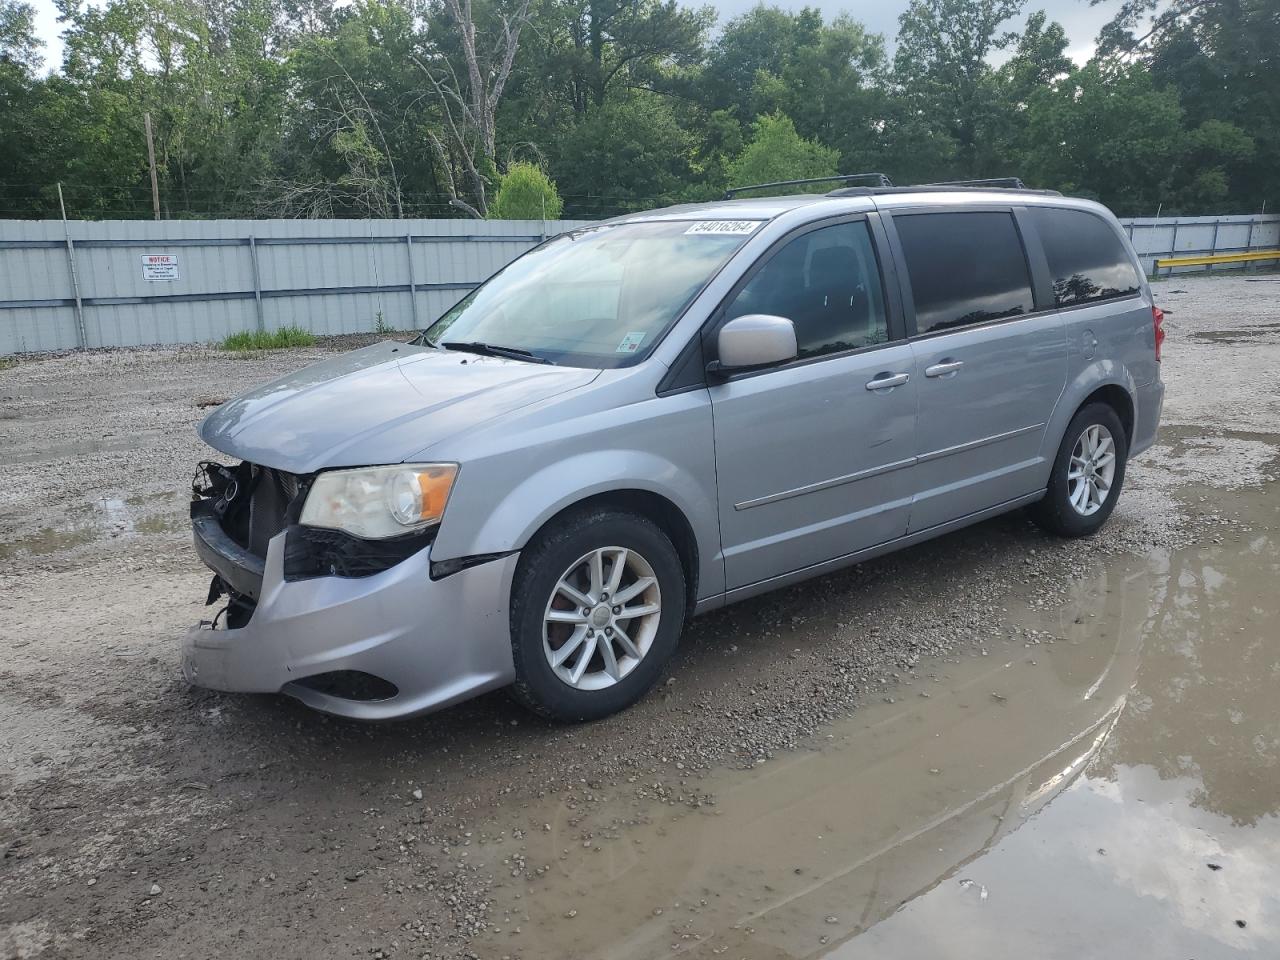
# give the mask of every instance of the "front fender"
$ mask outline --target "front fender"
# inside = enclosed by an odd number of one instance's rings
[[[564,509],[596,495],[624,491],[641,491],[663,497],[682,513],[694,535],[697,547],[699,599],[724,592],[715,483],[714,447],[709,407],[692,395],[668,400],[664,417],[652,419],[636,415],[626,430],[596,431],[557,442],[537,443],[526,437],[526,445],[482,458],[481,463],[463,461],[457,484],[433,548],[433,558],[449,559],[521,550],[547,521]],[[608,441],[624,435],[635,446],[622,447]]]

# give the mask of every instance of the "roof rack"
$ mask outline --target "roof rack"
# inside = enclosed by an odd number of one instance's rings
[[[1003,177],[997,178],[962,180],[935,182],[919,185],[926,187],[985,187],[1004,188],[1022,190],[1027,189],[1023,181],[1018,177]]]
[[[956,181],[905,186],[868,187],[864,186],[842,187],[826,193],[827,197],[867,197],[885,195],[938,192],[981,192],[993,190],[1004,190],[1044,196],[1063,196],[1059,191],[1026,187],[1019,178],[1001,178],[988,180]]]
[[[727,200],[733,200],[736,194],[747,191],[760,189],[795,186],[836,181],[847,182],[862,179],[873,179],[876,187],[892,187],[893,183],[887,175],[877,172],[844,174],[834,176],[780,181],[756,184],[730,188],[726,190],[722,199]]]

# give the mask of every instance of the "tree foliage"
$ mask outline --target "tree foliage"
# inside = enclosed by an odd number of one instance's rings
[[[45,65],[28,2],[0,0],[0,216],[55,216],[60,182],[72,217],[151,216],[143,115],[151,114],[164,216],[477,216],[562,202],[562,215],[595,217],[672,202],[711,198],[734,184],[878,169],[902,183],[1018,174],[1032,184],[1100,198],[1121,213],[1253,211],[1280,192],[1280,24],[1275,0],[1122,0],[1090,63],[1071,63],[1063,28],[1018,0],[913,0],[900,19],[894,50],[851,16],[759,5],[727,21],[715,35],[716,11],[686,0],[191,0],[56,0],[66,44],[61,63]]]
[[[752,139],[729,168],[731,182],[740,185],[775,182],[798,179],[828,177],[836,173],[837,151],[801,137],[791,119],[780,113],[762,117],[755,122]],[[802,187],[781,192],[806,192]]]
[[[488,216],[495,219],[544,220],[554,220],[560,217],[563,207],[563,202],[558,193],[555,185],[541,168],[529,162],[514,162],[502,177],[498,190],[488,212]]]

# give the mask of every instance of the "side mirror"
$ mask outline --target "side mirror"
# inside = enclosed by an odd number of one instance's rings
[[[796,358],[798,351],[795,329],[792,321],[786,318],[764,314],[747,314],[728,321],[719,331],[717,339],[717,359],[708,366],[708,372],[726,374],[740,370],[765,367],[784,363]]]

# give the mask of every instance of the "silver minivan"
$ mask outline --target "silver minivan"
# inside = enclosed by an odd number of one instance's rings
[[[199,427],[202,439],[237,462],[200,464],[191,511],[197,553],[214,574],[207,601],[223,608],[186,635],[182,666],[191,683],[220,690],[286,693],[321,711],[369,720],[419,715],[503,686],[538,713],[571,721],[601,717],[637,701],[658,679],[690,617],[1026,506],[1045,529],[1067,537],[1093,534],[1116,507],[1128,458],[1152,445],[1161,413],[1161,315],[1121,226],[1103,206],[1042,191],[934,184],[926,187],[845,187],[829,193],[680,206],[622,217],[548,239],[472,291],[411,343],[381,343],[324,361],[223,404]]]

